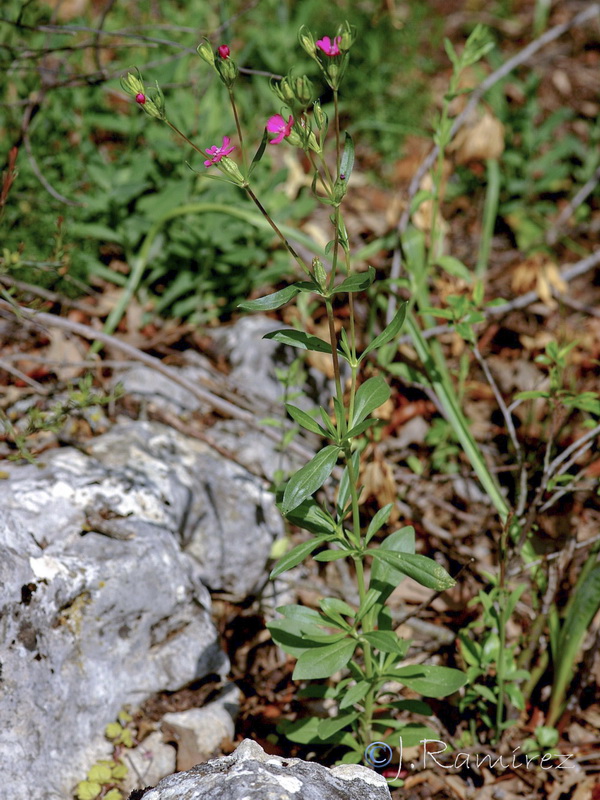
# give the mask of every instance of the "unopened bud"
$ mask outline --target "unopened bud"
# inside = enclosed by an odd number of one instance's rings
[[[270,86],[272,90],[276,95],[280,101],[291,107],[295,99],[294,93],[290,85],[288,78],[283,78],[278,81],[271,79]]]
[[[339,47],[342,52],[346,52],[350,49],[356,38],[356,28],[345,21],[338,29],[337,34],[340,38]]]
[[[143,105],[146,103],[146,99],[145,94],[141,93],[138,93],[135,98],[136,102],[139,104]]]
[[[228,89],[232,88],[239,74],[238,69],[234,61],[230,58],[215,60],[215,66],[223,82],[227,87]]]
[[[297,101],[303,108],[307,108],[311,102],[313,95],[313,87],[312,83],[307,76],[299,76],[295,82],[295,96]]]
[[[200,57],[207,63],[211,66],[215,67],[215,59],[213,50],[211,45],[209,41],[206,39],[197,46],[197,52]]]
[[[327,127],[328,121],[327,116],[323,110],[318,100],[313,103],[313,113],[315,122],[319,130],[323,130]]]
[[[230,52],[230,48],[225,44],[218,46],[218,53],[220,57],[220,58],[225,59],[229,58]]]
[[[316,58],[316,47],[313,35],[304,24],[300,29],[298,35],[299,43],[311,58]]]
[[[312,263],[315,278],[317,283],[321,289],[325,290],[327,286],[327,275],[325,270],[321,261],[318,257],[314,257]]]
[[[231,179],[235,183],[242,188],[248,185],[247,181],[244,177],[235,161],[227,156],[223,156],[218,163],[219,169]]]

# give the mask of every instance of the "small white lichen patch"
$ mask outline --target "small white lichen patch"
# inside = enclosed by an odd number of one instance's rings
[[[40,580],[44,580],[51,581],[59,575],[68,576],[68,569],[55,558],[49,555],[45,555],[40,557],[29,557],[29,563],[31,568],[36,577]]]
[[[368,784],[379,787],[382,786],[388,786],[386,779],[382,776],[360,765],[348,764],[342,764],[331,769],[332,774],[343,780],[360,780]]]

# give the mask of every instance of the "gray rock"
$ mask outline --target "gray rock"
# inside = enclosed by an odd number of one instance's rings
[[[43,789],[43,800],[64,800],[98,757],[107,756],[103,730],[124,705],[137,706],[156,691],[178,689],[210,674],[226,675],[229,667],[210,617],[210,597],[201,577],[209,573],[213,585],[243,592],[261,580],[278,520],[271,498],[243,468],[231,465],[201,442],[191,441],[162,425],[127,422],[92,442],[88,455],[69,447],[47,453],[45,466],[5,464],[9,478],[0,482],[0,769],[3,786],[11,800],[29,800]]]
[[[233,740],[235,731],[234,720],[238,713],[241,693],[236,684],[229,684],[216,700],[200,708],[192,708],[185,711],[168,713],[163,716],[161,728],[166,739],[177,742],[177,771],[184,771],[206,760],[218,752],[223,739]],[[160,777],[171,773],[164,772]]]
[[[181,773],[165,778],[155,788],[144,793],[143,800],[390,800],[391,796],[385,778],[362,766],[343,765],[329,769],[321,765],[296,759],[286,759],[266,754],[258,743],[247,739],[242,742],[233,754],[195,767],[187,772]]]
[[[122,785],[122,789],[127,793],[137,789],[141,789],[158,783],[162,778],[176,772],[176,749],[172,745],[165,743],[161,732],[155,731],[145,738],[140,745],[124,753],[123,759],[129,771]]]

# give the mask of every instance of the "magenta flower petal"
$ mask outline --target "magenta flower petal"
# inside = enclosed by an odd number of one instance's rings
[[[235,148],[235,146],[230,146],[230,138],[224,135],[221,147],[215,145],[205,150],[206,154],[213,157],[210,159],[203,162],[206,168],[219,162],[224,156],[228,156]]]
[[[332,57],[340,55],[341,53],[339,46],[341,43],[341,36],[336,36],[332,42],[329,36],[325,36],[314,44],[327,56]]]
[[[277,133],[276,137],[270,141],[270,144],[278,144],[282,142],[284,138],[290,135],[293,124],[293,118],[291,115],[286,123],[285,119],[280,115],[273,115],[267,122],[266,128],[269,133]]]
[[[223,59],[227,59],[229,57],[230,53],[230,48],[225,44],[218,46],[218,52],[219,56]]]

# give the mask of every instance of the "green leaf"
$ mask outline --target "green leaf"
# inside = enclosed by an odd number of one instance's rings
[[[128,772],[128,768],[124,763],[118,762],[112,769],[112,776],[113,780],[119,781],[123,779],[127,776]]]
[[[448,274],[461,278],[470,283],[473,278],[473,273],[458,259],[452,256],[442,255],[437,258],[436,263]]]
[[[318,731],[320,736],[325,739],[333,735],[344,728],[349,727],[359,716],[359,711],[354,711],[346,714],[340,714],[336,717],[321,720],[319,724]]]
[[[455,585],[455,581],[450,576],[443,567],[432,559],[422,555],[405,553],[400,554],[388,552],[381,549],[368,551],[373,556],[386,562],[424,586],[437,591],[443,591]]]
[[[123,796],[122,792],[115,788],[113,788],[104,796],[103,800],[123,800]]]
[[[543,398],[549,398],[549,392],[534,390],[530,391],[526,391],[520,392],[515,395],[515,399],[520,400],[534,399]]]
[[[375,269],[369,265],[368,272],[358,273],[352,275],[346,279],[332,290],[331,294],[334,294],[343,292],[350,293],[364,291],[372,284],[375,278]]]
[[[348,469],[346,465],[342,473],[338,490],[337,508],[339,516],[343,513],[348,503],[350,496],[350,487]],[[360,460],[360,451],[358,450],[352,454],[352,464],[355,476],[359,474]]]
[[[327,432],[308,414],[300,409],[290,404],[285,404],[285,408],[292,419],[306,429],[321,436],[323,435],[327,435]]]
[[[371,427],[379,423],[377,419],[367,419],[352,428],[347,432],[343,438],[346,440],[357,437],[358,436]]]
[[[90,781],[81,781],[77,786],[75,794],[76,793],[78,800],[94,800],[100,795],[102,788],[100,784]]]
[[[272,579],[296,566],[300,563],[329,537],[322,535],[311,539],[296,546],[278,561],[276,565],[270,573],[270,579]]]
[[[365,539],[365,544],[368,544],[373,537],[387,522],[390,516],[393,507],[393,503],[390,503],[377,511],[370,523],[368,527]]]
[[[122,734],[123,728],[120,723],[116,722],[108,724],[105,729],[105,736],[109,739],[116,739]]]
[[[270,339],[302,349],[319,352],[330,353],[332,352],[330,344],[316,336],[305,333],[301,331],[291,330],[281,330],[269,333],[263,336],[264,339]]]
[[[373,631],[362,634],[361,638],[365,639],[370,645],[383,652],[388,653],[392,653],[402,658],[405,656],[408,649],[409,643],[400,639],[394,631]]]
[[[286,515],[321,487],[331,473],[337,461],[340,448],[332,444],[324,448],[316,455],[290,479],[286,487],[281,505],[282,513]]]
[[[258,149],[253,158],[249,170],[248,177],[250,177],[256,166],[260,161],[264,154],[268,140],[267,129],[265,128],[261,142]]]
[[[345,550],[330,550],[324,551],[315,555],[314,558],[316,561],[323,562],[329,562],[343,559],[348,557],[351,551]]]
[[[321,508],[312,498],[304,501],[292,511],[287,514],[287,519],[292,523],[313,533],[320,535],[324,535],[321,541],[325,539],[330,538],[336,533],[336,526],[335,522],[329,513]]]
[[[319,735],[318,730],[321,719],[312,715],[311,717],[293,721],[285,720],[277,726],[277,731],[285,735],[287,739],[293,742],[303,744],[323,744],[324,740]],[[339,732],[325,741],[354,749],[356,749],[356,744],[352,735],[348,732]]]
[[[393,590],[405,577],[404,573],[382,559],[374,559],[371,570],[370,586],[379,592],[381,603],[385,602]],[[372,555],[377,552],[414,553],[415,547],[415,534],[413,526],[405,526],[386,537],[376,550],[370,550],[368,554]]]
[[[467,676],[459,670],[433,665],[416,665],[410,666],[398,667],[391,673],[395,679],[425,696],[437,698],[448,696],[467,684]]]
[[[340,163],[340,175],[343,175],[346,183],[348,182],[353,170],[355,155],[355,151],[353,141],[351,136],[347,131],[345,134],[345,144]]]
[[[99,783],[107,783],[111,781],[112,775],[111,768],[105,765],[95,764],[90,769],[87,775],[89,781]]]
[[[356,426],[377,408],[384,404],[389,399],[391,392],[390,388],[382,376],[376,376],[369,379],[362,384],[356,393],[353,418],[351,427]]]
[[[300,293],[300,289],[296,284],[292,284],[278,291],[252,301],[248,301],[238,304],[238,308],[251,311],[265,311],[277,309],[284,305]]]
[[[324,614],[333,618],[332,614],[344,615],[353,618],[355,617],[356,611],[348,604],[342,600],[337,598],[322,598],[319,604]]]
[[[298,660],[291,679],[295,680],[329,678],[337,671],[347,666],[354,652],[357,642],[352,638],[346,638],[334,644],[313,648],[303,653]]]
[[[360,681],[350,689],[346,691],[339,705],[340,711],[357,703],[360,703],[369,691],[370,685],[367,681]]]
[[[391,322],[386,327],[367,347],[359,358],[360,363],[368,353],[388,343],[398,335],[405,321],[407,303],[402,303]]]

